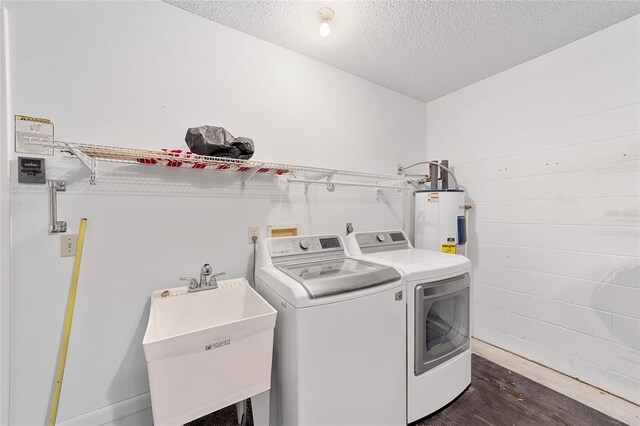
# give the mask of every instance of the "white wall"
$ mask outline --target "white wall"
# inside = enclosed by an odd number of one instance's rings
[[[635,402],[640,402],[640,175],[639,171],[640,137],[640,15],[427,104],[427,148],[429,159],[449,159],[473,207],[470,219],[468,253],[474,264],[474,332],[476,337],[549,366]]]
[[[8,99],[6,83],[8,76],[6,66],[6,54],[7,50],[5,33],[7,29],[5,22],[7,15],[3,7],[0,16],[0,34],[2,34],[2,43],[0,43],[0,105],[0,148],[0,424],[8,424],[9,418],[10,349],[10,289],[11,285],[10,268],[11,239],[10,218],[10,170],[9,166],[10,148],[5,141],[10,139],[8,104]]]
[[[8,3],[11,91],[8,115],[21,114],[53,119],[57,140],[147,148],[184,148],[183,136],[189,126],[208,124],[222,125],[235,134],[252,137],[256,143],[256,159],[393,174],[397,163],[407,163],[426,154],[425,104],[247,35],[206,20],[163,3],[79,2]],[[250,247],[247,243],[247,227],[279,223],[301,223],[305,233],[343,233],[345,221],[352,221],[358,230],[402,227],[402,197],[390,190],[376,201],[374,189],[338,188],[333,194],[320,187],[311,187],[307,196],[300,187],[263,177],[250,181],[245,192],[239,189],[239,177],[222,173],[99,163],[97,187],[88,186],[88,173],[76,161],[47,157],[47,178],[67,178],[68,190],[59,195],[59,215],[75,234],[81,217],[88,217],[88,229],[59,416],[63,421],[139,395],[142,401],[149,388],[141,342],[148,315],[148,297],[153,290],[178,285],[177,277],[197,274],[202,264],[209,261],[216,271],[225,270],[229,278],[247,275],[250,269]],[[12,260],[11,424],[44,424],[74,258],[59,258],[59,237],[47,234],[48,204],[45,186],[17,185],[13,153],[11,202]],[[148,415],[136,417],[135,422],[149,421]],[[3,136],[3,145],[14,143]]]

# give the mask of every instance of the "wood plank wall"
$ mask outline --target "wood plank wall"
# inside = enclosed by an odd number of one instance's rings
[[[470,218],[468,254],[474,264],[473,287],[473,332],[477,337],[568,374],[640,404],[640,172],[640,15],[427,104],[427,147],[429,159],[449,159],[473,206]]]

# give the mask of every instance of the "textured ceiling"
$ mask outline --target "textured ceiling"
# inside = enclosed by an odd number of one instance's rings
[[[163,0],[166,2],[229,27],[242,31],[361,77],[396,91],[427,102],[562,46],[639,13],[640,1],[359,1],[225,1]],[[331,24],[331,36],[320,38],[316,10],[326,5],[335,10],[335,17]]]

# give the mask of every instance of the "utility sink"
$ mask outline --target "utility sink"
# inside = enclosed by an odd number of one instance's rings
[[[154,422],[155,426],[183,424],[224,407],[269,390],[270,384],[273,340],[276,312],[248,283],[245,278],[218,281],[218,288],[188,294],[188,286],[170,288],[152,293],[149,321],[143,341],[143,346],[148,369]]]

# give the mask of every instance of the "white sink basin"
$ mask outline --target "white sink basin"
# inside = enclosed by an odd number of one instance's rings
[[[154,292],[151,297],[151,307],[149,321],[143,341],[143,346],[148,369],[154,422],[155,426],[182,424],[229,405],[266,391],[270,388],[273,334],[277,312],[243,279],[218,281],[218,289],[187,293],[188,286],[171,288]]]

